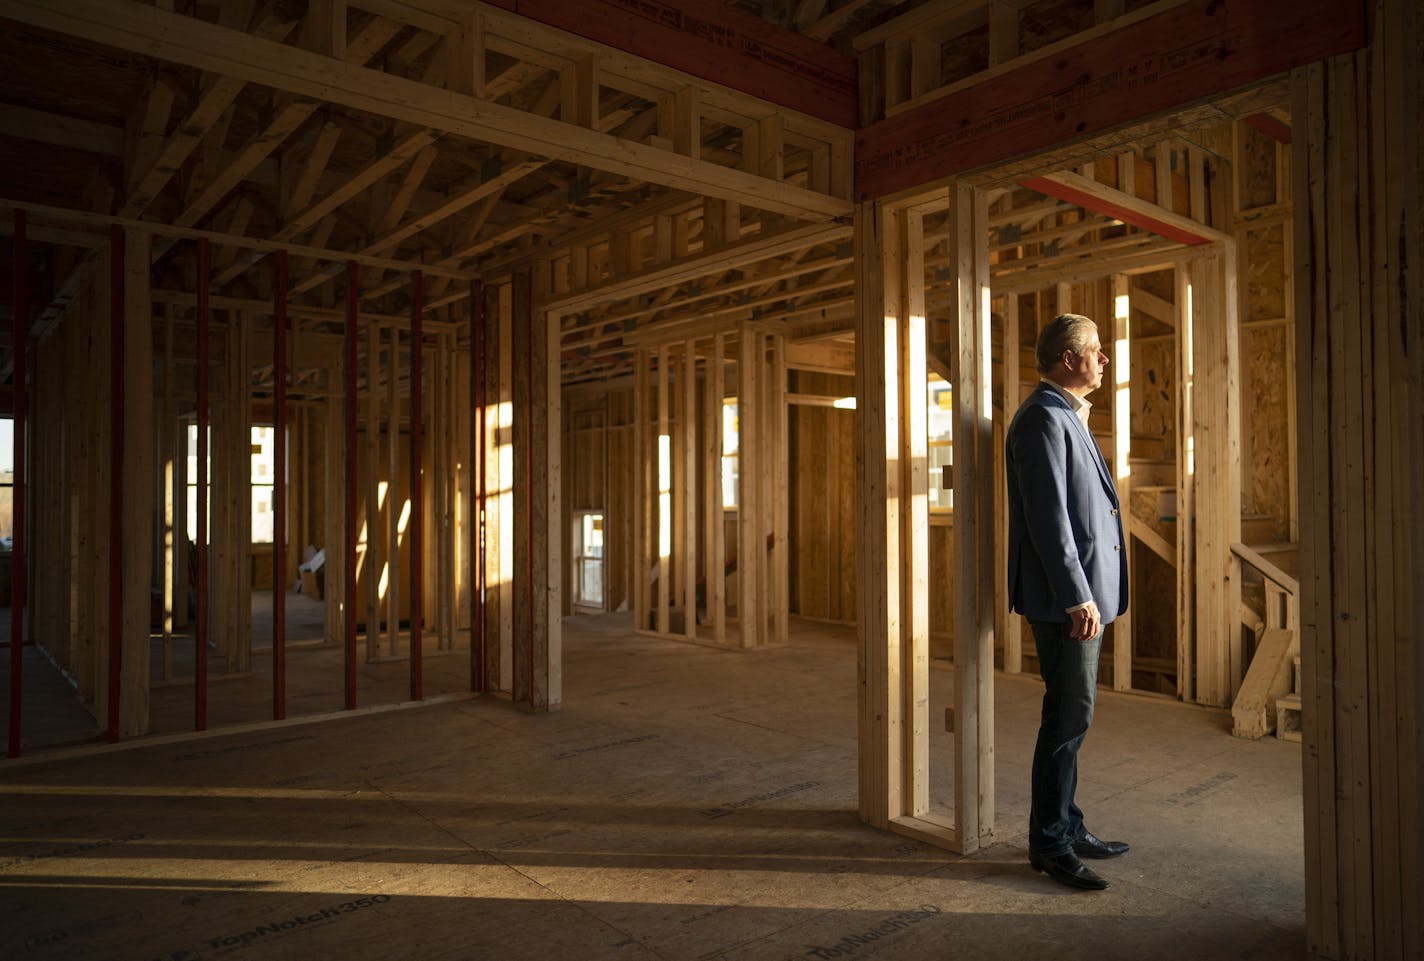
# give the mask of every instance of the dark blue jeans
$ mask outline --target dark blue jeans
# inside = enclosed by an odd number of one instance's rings
[[[1084,834],[1083,815],[1075,802],[1078,751],[1087,733],[1093,717],[1102,632],[1087,642],[1071,638],[1069,623],[1033,621],[1032,626],[1045,692],[1031,775],[1031,807],[1028,842],[1031,853],[1046,857],[1064,853]]]

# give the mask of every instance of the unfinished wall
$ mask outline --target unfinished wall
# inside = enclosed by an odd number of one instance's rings
[[[631,385],[626,383],[606,390],[599,388],[565,392],[564,444],[565,498],[564,521],[569,588],[575,575],[572,536],[577,511],[596,511],[604,514],[603,610],[616,611],[628,608],[632,538],[633,470],[637,463],[634,450]],[[566,607],[573,604],[574,593],[566,591]]]
[[[1419,625],[1424,616],[1420,587],[1424,526],[1418,506],[1419,478],[1424,467],[1424,366],[1420,358],[1421,318],[1420,249],[1419,28],[1417,4],[1373,3],[1376,24],[1371,49],[1292,72],[1294,253],[1300,401],[1301,526],[1301,629],[1307,948],[1310,958],[1419,958],[1424,948],[1420,919],[1424,850],[1420,832],[1421,782]]]
[[[791,480],[790,493],[791,540],[790,565],[791,612],[806,617],[851,623],[855,620],[854,411],[821,405],[793,404],[789,410]],[[824,373],[792,371],[791,392],[828,397],[850,396],[854,391],[852,379]]]
[[[1271,543],[1291,540],[1293,485],[1293,412],[1294,340],[1290,326],[1292,319],[1289,303],[1286,237],[1290,227],[1288,216],[1268,225],[1242,229],[1240,246],[1243,308],[1242,316],[1243,466],[1243,514],[1258,521],[1245,531],[1250,543]]]
[[[149,634],[153,564],[151,493],[156,490],[151,311],[147,281],[148,237],[130,236],[122,260],[110,246],[95,250],[93,267],[60,322],[37,346],[30,410],[32,517],[29,564],[33,599],[30,633],[74,683],[80,702],[93,713],[98,728],[118,736],[144,733],[148,726]],[[117,632],[121,661],[119,704],[110,697],[110,646]],[[115,405],[114,382],[116,359],[123,372],[122,412]],[[111,607],[112,574],[116,569],[123,582],[119,607]],[[124,325],[123,354],[116,358],[112,336],[115,322]],[[113,453],[116,428],[123,431],[123,455],[116,464]],[[122,555],[114,568],[114,536],[122,538]]]

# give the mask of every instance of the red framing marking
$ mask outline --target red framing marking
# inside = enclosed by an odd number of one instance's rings
[[[345,389],[346,407],[345,495],[346,521],[344,561],[344,603],[345,707],[353,710],[357,705],[356,580],[358,504],[357,495],[357,390],[359,266],[355,260],[347,260],[347,303]]]
[[[1020,181],[1022,186],[1140,228],[1177,242],[1190,246],[1200,245],[1210,242],[1210,238],[1155,218],[1147,214],[1063,184],[1048,178],[1038,177]]]
[[[197,398],[196,525],[195,549],[197,553],[197,620],[195,627],[195,730],[207,729],[208,683],[208,664],[207,649],[209,628],[208,619],[208,514],[210,502],[209,479],[209,397],[208,370],[210,314],[211,254],[210,241],[206,238],[200,238],[197,250],[197,323],[196,346],[197,362],[196,385]]]
[[[1292,140],[1292,128],[1271,114],[1259,113],[1245,117],[1243,121],[1270,138],[1282,144],[1290,144]]]
[[[411,486],[411,567],[410,694],[412,700],[423,700],[423,515],[424,511],[422,465],[423,429],[423,273],[417,269],[412,276],[410,389],[411,395],[411,422],[412,426],[410,482]]]
[[[770,23],[754,15],[713,0],[490,0],[492,5],[631,54],[853,130],[858,122],[858,69],[856,60],[829,46]]]
[[[14,360],[13,377],[13,517],[11,635],[10,653],[8,757],[18,757],[21,752],[22,697],[25,590],[25,477],[26,364],[29,312],[28,289],[27,213],[18,209],[14,211],[14,229],[12,243],[12,296]]]
[[[124,279],[125,235],[122,227],[113,224],[111,231],[110,272],[111,324],[110,458],[109,549],[108,672],[107,739],[116,743],[120,738],[120,710],[123,626],[122,615],[123,581],[123,504],[124,390],[125,298]]]
[[[856,137],[856,198],[864,202],[1123,126],[1164,110],[1231,91],[1293,68],[1363,47],[1366,41],[1363,4],[1324,0],[1304,0],[1284,5],[1268,0],[1195,0],[941,97],[860,130]]]
[[[475,563],[473,602],[473,634],[471,646],[472,666],[471,682],[473,692],[482,693],[487,689],[486,662],[486,632],[487,600],[485,591],[486,569],[486,523],[485,506],[487,494],[486,407],[486,303],[483,282],[474,279],[471,283],[470,298],[472,322],[472,383],[474,387],[474,421],[475,435],[472,445],[477,497],[473,506],[473,552]]]
[[[284,250],[277,252],[274,300],[274,379],[275,383],[274,442],[275,446],[273,640],[272,660],[273,680],[273,716],[276,721],[285,719],[286,675],[286,610],[285,601],[287,528],[286,523],[286,495],[287,351],[286,346],[288,275],[288,253]]]

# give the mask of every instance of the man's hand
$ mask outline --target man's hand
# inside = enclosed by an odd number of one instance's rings
[[[1070,634],[1074,639],[1085,642],[1090,640],[1096,636],[1102,628],[1101,616],[1095,601],[1090,601],[1086,606],[1070,613]]]

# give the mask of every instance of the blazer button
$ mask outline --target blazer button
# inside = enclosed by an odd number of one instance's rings
[[[1111,516],[1119,516],[1119,509],[1111,509],[1110,512]]]
[[[1119,551],[1121,550],[1121,546],[1119,545],[1114,545],[1114,549],[1115,551]]]

